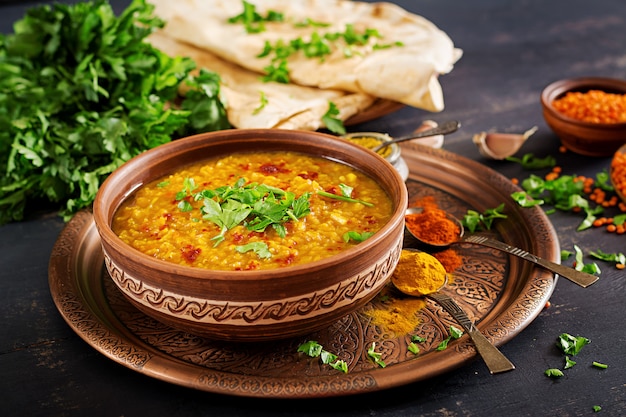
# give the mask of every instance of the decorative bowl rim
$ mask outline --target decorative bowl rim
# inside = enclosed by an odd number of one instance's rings
[[[113,172],[101,185],[93,204],[93,214],[97,229],[103,241],[119,252],[130,251],[138,258],[138,264],[167,273],[187,276],[194,279],[227,280],[237,279],[242,281],[251,280],[270,280],[278,276],[304,274],[319,267],[330,268],[343,262],[347,258],[366,256],[367,251],[378,244],[404,222],[404,213],[408,200],[408,192],[404,181],[395,168],[384,158],[370,150],[361,146],[325,133],[310,131],[301,131],[273,129],[235,129],[203,133],[175,140],[146,151],[129,160]],[[277,135],[284,142],[289,135],[305,135],[318,138],[328,143],[332,140],[340,146],[350,148],[350,152],[363,157],[367,161],[373,162],[384,168],[398,186],[397,207],[395,200],[391,218],[380,230],[367,240],[345,251],[317,261],[281,268],[245,271],[215,270],[184,265],[170,262],[151,257],[123,242],[111,229],[110,220],[105,214],[109,212],[114,213],[118,207],[111,208],[102,200],[112,183],[122,181],[119,177],[127,171],[134,169],[141,169],[141,165],[146,159],[155,158],[165,150],[190,147],[199,142],[206,141],[209,147],[213,138],[217,139],[246,134],[256,137],[260,135]],[[122,197],[120,203],[145,183],[132,184]],[[392,191],[381,185],[393,200]],[[251,140],[253,137],[237,137],[238,140]],[[153,174],[151,179],[156,179],[161,174]],[[319,155],[334,160],[331,155]],[[280,140],[266,138],[266,140]],[[120,195],[119,191],[113,194]],[[354,166],[362,171],[364,169]]]

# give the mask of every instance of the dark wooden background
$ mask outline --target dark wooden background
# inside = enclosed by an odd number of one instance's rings
[[[601,406],[600,416],[626,416],[626,273],[601,262],[601,280],[586,290],[560,279],[551,300],[551,307],[501,350],[518,366],[515,371],[492,377],[479,359],[449,374],[399,388],[361,396],[305,401],[287,401],[238,398],[195,391],[145,377],[108,360],[80,339],[65,323],[54,306],[48,287],[47,268],[51,249],[64,224],[54,213],[44,213],[28,220],[0,227],[0,414],[7,416],[348,416],[585,416],[593,414],[593,405]],[[447,108],[437,115],[406,107],[388,116],[351,128],[363,131],[383,131],[395,135],[407,134],[428,117],[438,121],[457,119],[464,123],[460,131],[446,138],[444,148],[482,162],[509,177],[525,178],[529,174],[513,163],[488,161],[480,156],[470,137],[480,131],[522,132],[535,125],[540,129],[519,152],[555,156],[565,173],[591,176],[609,167],[610,158],[589,158],[571,153],[559,154],[559,140],[547,127],[542,118],[539,98],[542,88],[559,78],[579,76],[608,76],[626,79],[626,3],[622,0],[522,0],[514,1],[492,0],[409,0],[394,2],[429,19],[445,31],[465,53],[451,74],[441,77]],[[561,247],[570,251],[575,243],[586,252],[598,249],[608,252],[626,251],[626,236],[610,235],[599,230],[575,231],[579,218],[559,213],[550,217],[558,232]],[[562,354],[555,348],[556,337],[563,332],[584,336],[592,340],[566,377],[556,380],[545,377],[544,369],[562,366]],[[0,30],[7,34],[32,2],[2,2],[0,9]],[[608,370],[597,370],[588,364],[594,360],[609,364]],[[112,1],[118,11],[129,2]]]

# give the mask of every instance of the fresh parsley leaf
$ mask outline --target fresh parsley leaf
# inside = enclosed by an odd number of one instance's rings
[[[442,351],[446,349],[447,349],[448,345],[452,338],[453,337],[449,336],[447,338],[441,341],[438,345],[436,349],[438,351]]]
[[[564,211],[575,211],[580,210],[584,213],[585,217],[577,229],[578,232],[592,227],[594,220],[605,210],[600,205],[593,207],[584,196],[584,184],[574,176],[566,175],[561,176],[553,180],[545,180],[536,175],[532,175],[523,181],[521,185],[524,190],[531,199],[542,201],[546,205],[550,205],[559,210]],[[597,183],[602,183],[606,181],[600,175]]]
[[[332,367],[332,368],[340,371],[344,373],[348,373],[348,368],[347,363],[343,360],[338,360],[335,362],[328,365]]]
[[[610,175],[606,170],[603,171],[596,174],[596,180],[594,184],[594,186],[601,189],[605,191],[611,192],[615,190],[611,182]]]
[[[260,91],[260,103],[258,107],[253,110],[253,115],[255,115],[259,113],[265,108],[269,101],[264,91]]]
[[[118,17],[105,0],[68,5],[59,4],[36,6],[28,9],[23,18],[14,24],[14,33],[0,36],[0,224],[23,219],[26,208],[30,203],[43,200],[61,206],[61,214],[67,220],[77,211],[90,205],[102,181],[113,171],[135,155],[180,136],[181,132],[194,133],[229,126],[219,94],[219,78],[216,74],[202,73],[195,84],[191,72],[197,65],[190,58],[170,57],[144,41],[150,34],[164,25],[163,21],[153,15],[154,7],[144,0],[134,0]],[[179,86],[188,81],[192,84],[179,109],[171,105],[178,97]]]
[[[584,337],[580,336],[573,336],[567,333],[562,333],[558,338],[557,342],[557,346],[566,354],[574,356],[578,354],[583,347],[591,342],[590,340]]]
[[[297,221],[310,213],[309,193],[305,193],[296,198],[294,193],[284,191],[278,188],[262,184],[252,183],[247,185],[244,178],[240,178],[233,186],[224,186],[211,190],[204,190],[193,193],[196,187],[192,179],[186,179],[183,190],[177,194],[177,199],[183,199],[191,195],[194,201],[202,201],[201,213],[203,219],[213,222],[221,229],[219,234],[213,238],[215,246],[224,241],[226,232],[240,224],[244,224],[247,229],[256,232],[264,232],[268,227],[272,227],[281,237],[286,237],[285,223],[291,221]],[[258,256],[264,258],[269,256],[269,252],[262,250],[257,246],[253,246],[249,249],[245,244],[246,250],[254,250]],[[189,210],[193,209],[189,203],[181,203],[178,208]]]
[[[626,264],[626,255],[623,253],[606,253],[599,249],[591,252],[589,254],[594,257],[601,260],[608,262],[613,262],[617,264]]]
[[[518,192],[511,193],[511,197],[522,207],[526,208],[544,204],[544,200],[538,199],[539,200],[534,199],[525,192],[523,190]]]
[[[460,329],[456,328],[455,326],[451,325],[450,328],[450,333],[452,337],[452,338],[456,339],[461,338],[464,332]]]
[[[566,356],[565,360],[565,364],[564,369],[568,369],[576,365],[576,362],[572,360],[567,356]]]
[[[422,343],[426,341],[427,340],[423,337],[418,336],[416,335],[412,335],[411,337],[411,341],[414,342]]]
[[[320,353],[320,358],[322,363],[325,364],[329,364],[335,362],[337,359],[337,355],[334,354],[323,349]]]
[[[549,377],[553,377],[557,378],[565,376],[564,375],[564,374],[561,370],[554,368],[549,368],[551,369],[547,369],[544,373]]]
[[[544,158],[539,158],[535,157],[533,153],[528,153],[519,158],[511,156],[504,159],[508,161],[519,163],[523,168],[529,170],[533,170],[545,168],[553,168],[556,164],[556,160],[553,156],[549,155]]]
[[[620,214],[613,217],[613,224],[617,225],[616,226],[624,224],[626,221],[626,213],[622,214]]]
[[[300,28],[313,27],[327,27],[331,25],[328,23],[323,22],[315,21],[309,18],[307,18],[302,21],[294,24],[294,27]]]
[[[342,237],[343,239],[346,243],[352,240],[356,242],[362,242],[366,240],[370,237],[374,235],[374,233],[372,232],[364,232],[360,233],[355,231],[347,231]]]
[[[463,334],[463,331],[452,325],[450,325],[449,329],[450,335],[445,339],[441,342],[439,344],[436,349],[437,351],[441,351],[446,349],[447,348],[449,343],[452,339],[456,339],[460,338]]]
[[[286,84],[290,82],[289,71],[287,65],[287,61],[283,59],[278,61],[275,63],[264,68],[265,74],[261,79],[265,82],[269,82],[271,81]]]
[[[377,343],[373,342],[372,343],[368,349],[367,353],[370,358],[376,364],[382,368],[385,368],[386,366],[385,362],[382,359],[382,354],[378,352],[375,351],[376,344]]]
[[[463,225],[468,231],[472,233],[479,230],[490,230],[494,221],[499,218],[505,219],[507,216],[504,212],[504,202],[495,208],[490,208],[481,213],[471,209],[467,211],[461,221]]]
[[[264,242],[251,242],[244,245],[236,246],[235,248],[238,252],[243,253],[250,251],[252,251],[261,259],[266,259],[271,258],[272,254],[269,250],[268,245]]]
[[[346,362],[342,360],[338,360],[336,355],[323,349],[323,346],[316,341],[308,341],[298,346],[297,351],[305,354],[311,357],[319,357],[322,364],[328,365],[334,369],[338,370],[344,373],[348,373],[348,367]]]
[[[575,253],[575,264],[574,268],[579,271],[582,271],[587,273],[599,275],[601,272],[599,267],[596,263],[586,264],[584,262],[584,254],[582,250],[576,245],[574,245]]]
[[[316,341],[311,340],[306,342],[302,344],[297,348],[297,352],[301,352],[311,357],[319,357],[323,350],[323,346]]]
[[[241,14],[232,17],[228,19],[228,22],[233,24],[238,23],[243,23],[247,33],[259,33],[265,31],[265,27],[264,22],[283,21],[284,17],[282,13],[275,11],[269,10],[265,17],[261,15],[256,11],[256,6],[244,0],[242,2],[244,8]]]
[[[419,354],[420,350],[420,349],[415,342],[411,342],[407,345],[407,349],[412,353],[415,355]]]
[[[352,197],[353,187],[350,186],[343,183],[340,183],[339,186],[341,192],[343,196],[348,197]]]
[[[372,207],[375,205],[374,204],[363,200],[357,199],[355,199],[341,195],[330,193],[326,191],[320,191],[322,190],[318,191],[317,190],[317,194],[321,196],[346,202],[357,203],[363,204],[364,205],[368,207]]]
[[[322,121],[324,124],[331,132],[343,135],[347,132],[342,121],[337,116],[339,115],[339,111],[335,103],[329,101],[329,107],[326,113],[322,117]]]

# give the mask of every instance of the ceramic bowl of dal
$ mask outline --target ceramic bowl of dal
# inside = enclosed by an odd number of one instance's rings
[[[396,265],[403,245],[404,214],[408,198],[404,181],[392,165],[376,154],[355,144],[322,133],[260,129],[250,130],[241,129],[213,132],[177,140],[150,150],[132,159],[110,175],[100,188],[93,206],[94,219],[102,244],[106,267],[111,278],[127,299],[142,312],[166,324],[199,335],[225,341],[261,341],[281,339],[310,333],[329,325],[366,304],[383,288]],[[231,270],[201,268],[160,259],[136,249],[121,239],[111,226],[118,209],[144,186],[179,168],[205,160],[243,152],[294,152],[321,158],[354,168],[360,174],[371,178],[384,191],[390,203],[388,218],[372,236],[340,252],[319,260],[271,269]],[[288,236],[299,233],[288,228]]]

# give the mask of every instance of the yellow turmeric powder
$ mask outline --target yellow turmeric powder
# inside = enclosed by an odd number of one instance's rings
[[[437,291],[445,284],[446,276],[446,271],[442,264],[433,256],[427,253],[418,251],[405,250],[402,250],[398,264],[391,277],[392,282],[398,289],[404,293],[417,296],[426,295]]]
[[[375,303],[375,306],[364,311],[363,314],[371,319],[372,323],[384,331],[392,334],[395,336],[404,336],[412,332],[420,324],[420,319],[418,313],[427,305],[424,299],[398,296],[385,289],[381,294],[380,298],[386,300],[380,304]]]

